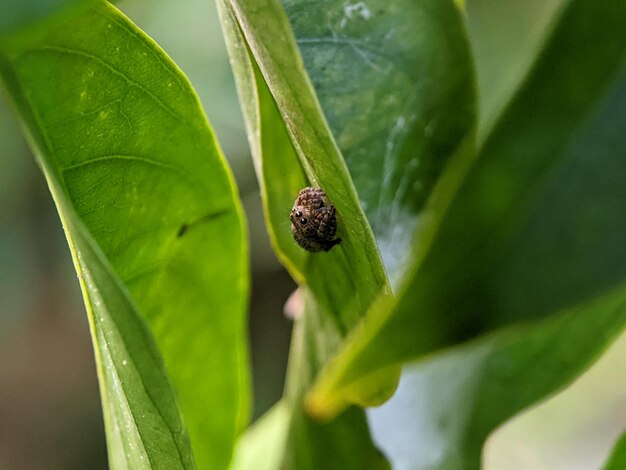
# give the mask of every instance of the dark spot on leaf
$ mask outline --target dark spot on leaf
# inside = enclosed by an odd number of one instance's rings
[[[221,209],[214,212],[212,212],[189,223],[182,224],[177,233],[177,237],[180,238],[188,232],[189,230],[197,228],[201,224],[211,221],[227,214],[230,212],[230,209]]]

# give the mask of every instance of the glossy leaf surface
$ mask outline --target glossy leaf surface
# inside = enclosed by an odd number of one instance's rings
[[[373,409],[368,413],[375,440],[387,455],[395,468],[408,468],[416,470],[455,468],[481,468],[481,454],[483,445],[489,434],[505,421],[524,409],[567,385],[602,353],[607,345],[618,335],[626,321],[626,289],[623,285],[609,293],[584,305],[560,313],[546,322],[497,334],[442,354],[430,360],[410,363],[406,366],[396,395],[379,409]]]
[[[463,140],[473,133],[475,124],[474,77],[470,53],[461,14],[451,1],[423,0],[349,2],[334,0],[285,0],[284,4],[293,28],[303,60],[327,120],[348,167],[362,205],[371,224],[388,273],[394,286],[398,285],[411,257],[407,255],[424,206],[442,170]]]
[[[416,225],[418,215],[441,169],[459,145],[471,135],[474,122],[473,79],[467,46],[459,13],[450,2],[405,3],[387,8],[385,1],[374,5],[376,17],[370,18],[370,10],[348,10],[342,2],[324,2],[323,8],[313,2],[285,2],[286,8],[308,71],[334,134],[344,154],[362,202],[375,229],[379,245],[385,244],[383,255],[388,269],[396,279],[400,277],[406,249]],[[265,193],[266,209],[276,244],[283,254],[290,249],[285,227],[271,210],[282,202],[282,213],[286,214],[290,203],[289,192],[283,189],[292,174],[302,179],[303,170],[292,155],[289,165],[285,158],[294,153],[284,131],[269,124],[280,121],[280,81],[272,82],[273,75],[259,73],[254,62],[284,51],[279,44],[263,37],[265,50],[249,51],[244,34],[238,34],[237,15],[231,10],[226,19],[231,58],[239,83],[239,90],[260,180]],[[353,409],[327,425],[314,424],[296,405],[290,428],[285,463],[288,468],[301,468],[305,465],[343,462],[344,468],[378,468],[387,464],[364,446],[369,440],[361,412]],[[292,398],[299,399],[341,339],[341,333],[329,331],[330,325],[311,327],[311,316],[321,314],[309,309],[298,322],[297,332],[305,346],[294,347],[288,384]],[[335,451],[332,436],[343,436],[345,454]],[[251,9],[250,18],[263,17],[263,8]],[[257,25],[267,25],[281,15],[269,15]],[[257,111],[250,106],[250,97],[256,97],[261,104]],[[417,39],[413,33],[416,22],[424,35]],[[278,60],[279,73],[293,73]],[[343,30],[340,37],[331,37],[333,27]],[[359,442],[358,435],[364,441],[359,450],[348,451]],[[278,110],[265,84],[266,79],[278,105]],[[329,272],[325,278],[334,280],[337,273]],[[357,454],[366,458],[361,463],[354,459]],[[319,292],[314,283],[311,288],[313,296]],[[270,168],[281,168],[271,177]],[[292,63],[300,58],[292,51]],[[289,115],[288,105],[283,114]]]
[[[618,174],[623,174],[626,153],[618,135],[626,120],[621,105],[624,99],[624,70],[618,65],[615,75],[598,87],[599,95],[572,136],[566,156],[540,184],[532,213],[515,239],[514,248],[500,258],[503,266],[494,270],[490,280],[492,293],[509,302],[499,308],[518,314],[525,310],[544,312],[565,308],[550,320],[496,335],[430,359],[410,363],[406,368],[397,395],[384,406],[370,413],[375,439],[397,468],[479,468],[482,446],[489,433],[513,415],[568,384],[596,358],[623,329],[626,319],[621,243],[617,241],[626,234],[618,201],[624,201]],[[589,47],[604,47],[620,39],[618,24],[605,20],[621,14],[615,4],[592,19],[587,14],[598,5],[577,2],[561,21],[571,26],[569,31],[560,23],[562,40],[558,43],[580,75],[594,75],[599,66],[588,58],[576,66],[576,58],[586,41],[571,30],[599,30],[608,25],[616,26],[606,33],[612,39]],[[534,112],[526,115],[528,124],[542,112],[542,102],[535,98]],[[543,81],[549,95],[549,83],[558,88],[563,87],[563,74],[556,79]],[[511,54],[510,42],[499,44],[501,51],[491,55]],[[571,76],[569,94],[575,93],[575,76]],[[558,128],[560,121],[555,119],[545,127]],[[529,153],[535,151],[530,142],[524,149]],[[491,15],[496,15],[500,8],[492,5]],[[482,83],[480,88],[492,92],[487,84]],[[491,18],[491,27],[498,22],[496,16]],[[416,439],[406,439],[406,435],[421,436]],[[566,71],[555,63],[555,71]],[[470,25],[478,20],[469,18]],[[620,459],[618,450],[613,458]],[[472,14],[471,1],[467,9]],[[618,47],[608,48],[617,53]]]
[[[113,7],[103,3],[66,19],[65,25],[7,42],[2,51],[2,76],[47,171],[55,173],[50,189],[64,193],[73,209],[112,266],[114,278],[130,292],[133,302],[150,327],[172,382],[199,468],[224,468],[228,463],[236,434],[247,417],[248,399],[244,317],[247,301],[247,252],[240,204],[230,175],[195,94],[185,77],[158,47]],[[108,384],[101,384],[107,394]]]
[[[195,468],[189,438],[183,424],[175,396],[153,337],[147,326],[134,307],[128,294],[116,278],[103,255],[86,234],[70,208],[63,208],[62,195],[57,200],[65,224],[82,288],[94,342],[105,422],[109,447],[109,462],[111,468],[134,469],[190,469]],[[52,185],[58,184],[49,179]]]
[[[256,83],[262,76],[276,104],[276,108],[266,99],[270,97],[260,82],[252,88],[260,99],[255,110],[244,107],[257,168],[265,193],[265,204],[269,219],[276,224],[271,226],[276,245],[297,279],[307,284],[319,302],[342,330],[346,331],[357,322],[366,309],[380,293],[388,292],[388,281],[368,223],[358,202],[358,198],[343,160],[327,125],[303,65],[287,18],[278,0],[255,2],[244,0],[223,3],[232,23],[241,37],[235,43],[238,51],[250,50],[248,59],[241,58],[241,52],[231,52],[231,59],[237,59],[234,66],[239,82]],[[307,184],[324,189],[338,213],[338,235],[344,241],[329,252],[303,255],[292,248],[282,248],[287,243],[296,244],[285,236],[290,226],[288,215],[297,194],[292,186],[304,178]],[[283,182],[281,188],[269,190],[274,180],[265,180],[269,174],[278,175]],[[244,96],[246,85],[239,84],[240,95]],[[281,225],[278,213],[283,215],[285,223]],[[279,115],[283,124],[275,124]],[[298,267],[305,265],[301,273]],[[257,65],[260,75],[254,70]]]
[[[325,385],[327,400],[344,398],[361,390],[369,374],[505,325],[544,317],[605,294],[626,277],[626,267],[617,260],[623,259],[625,226],[622,217],[623,185],[618,182],[625,160],[619,131],[626,121],[623,109],[625,32],[621,25],[626,17],[626,10],[621,2],[610,2],[599,10],[589,1],[570,2],[528,79],[481,150],[477,160],[444,217],[429,250],[405,287],[394,315],[381,314],[346,348]],[[601,55],[596,54],[599,47],[605,52]]]

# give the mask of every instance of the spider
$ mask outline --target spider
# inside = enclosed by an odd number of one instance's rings
[[[341,242],[341,238],[335,238],[337,228],[336,213],[335,207],[329,202],[324,191],[318,188],[307,187],[300,190],[290,214],[291,223],[291,230],[295,240],[304,249],[311,252],[329,251],[334,246]]]

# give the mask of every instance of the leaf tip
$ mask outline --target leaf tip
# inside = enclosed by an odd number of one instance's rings
[[[349,406],[349,402],[342,400],[332,399],[330,395],[319,393],[310,393],[306,398],[304,404],[305,412],[313,419],[320,422],[327,422],[333,419],[346,408]]]
[[[373,407],[380,406],[392,397],[399,383],[401,372],[400,365],[388,368],[382,369],[352,383],[344,388],[337,388],[328,383],[320,383],[309,392],[304,403],[305,411],[314,419],[321,421],[330,421],[352,404],[362,407]]]

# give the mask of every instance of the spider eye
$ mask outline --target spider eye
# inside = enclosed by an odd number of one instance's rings
[[[297,211],[299,212],[295,212],[297,213],[295,214],[297,218],[303,217],[301,216],[303,215],[301,211]]]
[[[301,225],[306,225],[308,221],[307,218],[302,218],[300,221]]]

